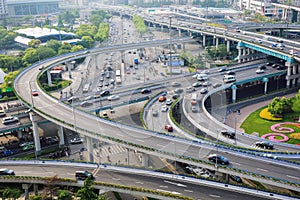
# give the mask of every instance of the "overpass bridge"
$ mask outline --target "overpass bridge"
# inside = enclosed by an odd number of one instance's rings
[[[56,57],[46,60],[42,63],[39,63],[28,68],[18,75],[14,84],[16,92],[21,101],[30,107],[35,113],[29,113],[32,121],[34,133],[37,132],[36,113],[41,116],[59,125],[78,132],[86,137],[88,151],[92,153],[92,138],[98,139],[112,143],[118,143],[128,148],[137,150],[146,154],[159,156],[199,166],[210,169],[215,170],[215,166],[211,163],[204,161],[205,153],[199,157],[198,151],[208,152],[215,147],[206,144],[202,144],[201,141],[192,141],[170,136],[120,124],[102,119],[66,105],[45,93],[39,86],[37,78],[41,72],[38,68],[41,64],[45,67],[43,72],[55,66],[60,63],[87,56],[87,54],[97,54],[103,52],[108,52],[128,48],[135,48],[141,45],[145,46],[165,44],[165,41],[155,41],[151,43],[131,44],[120,46],[110,47],[95,49],[91,49],[88,53],[84,52],[77,52]],[[233,174],[243,177],[245,177],[270,184],[280,185],[293,190],[298,190],[298,185],[295,186],[276,181],[270,181],[274,180],[268,176],[259,177],[252,171],[258,171],[250,167],[251,174],[243,170],[235,173],[235,165],[228,167],[217,166],[218,172]],[[38,89],[39,94],[38,101],[31,99],[30,90],[28,83],[34,84],[34,87]],[[260,162],[270,162],[269,160],[261,159],[257,160],[256,156],[247,155],[247,160],[250,158],[255,160],[255,163]],[[271,171],[270,175],[286,179],[283,175],[275,174]],[[290,168],[285,168],[286,171],[292,170],[294,174],[294,167],[289,164]],[[38,147],[39,141],[37,135],[35,134],[35,143]],[[228,153],[229,149],[218,149],[221,151]],[[93,155],[90,154],[89,160],[93,161]],[[238,155],[235,159],[240,160],[242,156]],[[287,164],[276,162],[276,165]],[[183,42],[190,40],[179,40]],[[156,145],[164,146],[159,148]],[[176,146],[174,153],[174,145]],[[183,150],[185,152],[178,153]],[[147,143],[144,142],[146,138]],[[294,180],[289,180],[293,182]]]

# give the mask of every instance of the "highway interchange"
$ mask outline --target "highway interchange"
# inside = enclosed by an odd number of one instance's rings
[[[81,111],[75,110],[71,107],[64,104],[56,99],[51,98],[40,89],[37,84],[36,78],[39,72],[39,65],[30,67],[25,73],[20,75],[15,83],[15,88],[18,94],[26,104],[30,104],[34,106],[32,109],[45,118],[72,129],[76,128],[82,134],[100,139],[103,136],[115,137],[128,142],[144,146],[153,147],[156,149],[198,159],[208,160],[205,158],[211,152],[215,151],[216,147],[196,142],[191,142],[184,139],[170,137],[161,135],[148,131],[106,121],[95,117]],[[253,156],[247,156],[225,149],[219,148],[218,151],[225,155],[231,161],[231,166],[237,168],[274,177],[281,179],[288,180],[292,182],[297,182],[300,178],[295,175],[295,171],[299,170],[298,166],[267,159]],[[89,54],[92,55],[104,52],[111,52],[122,49],[133,49],[138,47],[137,43],[136,44],[102,48],[90,50]],[[56,58],[41,64],[51,67],[57,64],[58,60],[66,61],[62,57]],[[85,52],[79,52],[65,56],[68,60],[73,60],[74,58],[85,57]],[[28,85],[38,90],[39,94],[38,100],[30,96],[31,92]],[[167,44],[169,41],[153,41],[148,43],[143,43],[144,46],[151,46],[160,44]],[[240,69],[238,78],[249,77],[249,70]],[[191,84],[191,77],[184,77],[184,81],[188,80],[186,84],[182,84],[183,88]],[[254,65],[252,70],[253,76],[257,76],[254,71]],[[166,84],[170,84],[173,80],[168,80]],[[218,127],[211,132],[218,132]],[[251,146],[254,140],[247,143]],[[215,168],[204,165],[205,167],[214,169]],[[96,109],[95,104],[92,109]],[[73,123],[77,127],[72,127]],[[242,139],[238,136],[238,140]],[[285,171],[282,173],[283,167]],[[267,71],[266,74],[271,71]],[[147,84],[145,87],[149,87]],[[167,88],[171,88],[169,85]],[[142,94],[136,94],[139,96]],[[199,112],[196,116],[198,117]],[[219,74],[215,76],[220,76]]]

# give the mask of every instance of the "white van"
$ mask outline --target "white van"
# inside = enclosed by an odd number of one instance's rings
[[[20,120],[16,117],[8,116],[10,117],[4,117],[2,120],[2,122],[3,124],[7,124],[17,122]]]
[[[198,74],[197,76],[197,80],[201,81],[205,81],[209,79],[208,75],[206,74]]]
[[[233,75],[224,75],[223,79],[224,83],[226,83],[235,82],[236,80],[235,76]]]

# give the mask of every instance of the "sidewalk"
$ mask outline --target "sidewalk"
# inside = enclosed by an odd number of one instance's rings
[[[253,112],[260,108],[268,105],[273,99],[270,99],[270,100],[259,102],[255,104],[252,104],[241,109],[239,114],[236,110],[236,112],[232,112],[227,115],[226,117],[225,124],[240,131],[244,131],[243,132],[245,131],[241,128],[240,127],[246,118]],[[293,94],[285,95],[284,96],[285,97],[292,97],[296,95],[296,93],[291,93]],[[283,96],[279,96],[282,97],[284,97]]]

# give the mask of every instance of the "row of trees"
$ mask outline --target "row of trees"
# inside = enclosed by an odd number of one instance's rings
[[[108,38],[109,30],[109,25],[107,22],[101,23],[107,20],[112,16],[101,9],[97,11],[93,11],[91,17],[91,24],[81,24],[75,33],[82,39],[74,45],[67,43],[62,43],[57,40],[49,40],[45,45],[41,45],[41,41],[37,39],[33,39],[33,40],[29,42],[29,46],[26,50],[21,52],[17,55],[6,55],[0,54],[0,67],[3,71],[8,73],[4,80],[6,82],[1,86],[3,90],[8,87],[12,87],[13,80],[18,72],[14,72],[31,65],[36,62],[58,55],[74,52],[82,50],[86,48],[92,48],[96,40],[97,41],[102,42]],[[5,44],[6,46],[14,43],[14,40],[17,35],[16,33],[7,30],[3,27],[0,27],[0,46]],[[66,12],[59,16],[59,24],[57,28],[64,28],[63,25],[66,22],[74,23],[77,12]],[[44,27],[51,26],[47,24]]]
[[[146,33],[147,29],[147,27],[146,26],[143,18],[137,15],[134,15],[133,17],[133,21],[136,29],[141,35],[145,33]]]
[[[94,182],[90,177],[85,180],[84,183],[83,187],[73,193],[71,190],[65,189],[61,189],[56,183],[59,181],[56,175],[53,177],[48,179],[44,188],[41,194],[35,195],[30,195],[30,200],[42,200],[47,199],[51,200],[55,195],[57,200],[73,200],[75,196],[76,197],[81,200],[107,200],[109,199],[106,194],[99,196],[95,191],[92,186]],[[0,190],[2,200],[11,199],[17,199],[21,197],[22,193],[23,192],[19,189],[13,188],[7,188]]]
[[[295,96],[295,97],[288,98],[284,97],[280,98],[281,97],[275,97],[269,105],[268,103],[268,111],[274,116],[281,116],[287,113],[293,112],[298,113],[300,113],[300,89]],[[300,115],[299,117],[299,122],[300,120]]]

